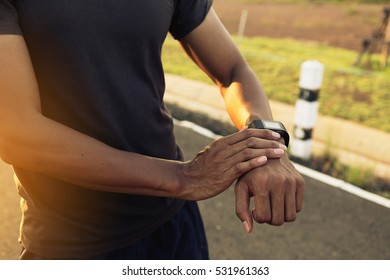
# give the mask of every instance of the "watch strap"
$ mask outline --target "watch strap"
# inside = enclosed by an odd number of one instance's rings
[[[277,122],[281,127],[281,129],[266,127],[263,122],[262,120],[253,120],[248,126],[248,128],[262,129],[266,129],[279,133],[284,140],[285,142],[285,146],[287,146],[288,147],[290,139],[290,137],[284,125],[280,122],[276,121],[271,121],[273,122]]]

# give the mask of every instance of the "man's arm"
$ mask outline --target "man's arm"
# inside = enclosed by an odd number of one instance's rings
[[[203,23],[180,41],[183,48],[195,62],[200,67],[204,70],[219,87],[225,102],[228,113],[238,129],[244,128],[250,121],[255,119],[272,120],[272,116],[267,97],[260,83],[253,72],[243,58],[236,46],[213,10],[211,10]],[[297,213],[302,209],[303,190],[304,182],[286,155],[277,160],[269,160],[266,165],[251,171],[240,178],[236,185],[236,213],[243,222],[246,231],[250,232],[253,227],[253,219],[260,223],[269,223],[275,225],[279,225],[286,221],[294,221]],[[249,200],[254,196],[255,209],[249,210]]]
[[[208,74],[211,79],[218,85],[225,102],[227,110],[233,122],[238,129],[244,128],[251,120],[258,119],[272,119],[271,111],[267,99],[266,95],[260,83],[252,70],[248,65],[228,33],[218,18],[212,8],[203,23],[191,33],[181,40],[181,44],[183,48],[199,67]]]
[[[249,170],[265,163],[267,157],[277,156],[274,151],[277,146],[271,131],[263,133],[263,137],[271,140],[259,142],[260,133],[254,133],[248,130],[221,139],[212,144],[192,160],[184,163],[154,158],[115,149],[97,140],[43,116],[41,112],[39,90],[27,48],[22,36],[15,35],[0,35],[0,155],[3,160],[16,167],[43,174],[94,190],[156,196],[167,196],[193,200],[211,197],[226,189],[235,179]]]

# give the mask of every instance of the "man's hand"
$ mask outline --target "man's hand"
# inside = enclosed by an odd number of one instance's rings
[[[190,200],[200,200],[212,197],[222,192],[226,189],[238,178],[252,169],[265,164],[268,159],[274,159],[282,157],[287,149],[284,145],[275,140],[281,136],[269,130],[243,129],[244,130],[217,140],[196,155],[193,160],[183,163],[182,176],[182,184],[183,189],[179,198]]]
[[[270,159],[267,164],[252,170],[241,177],[237,182],[235,187],[236,199],[236,211],[237,215],[241,220],[247,233],[251,232],[253,228],[253,220],[259,223],[267,223],[273,225],[281,225],[285,222],[291,222],[295,220],[297,213],[301,211],[302,207],[304,190],[304,180],[291,163],[286,155],[279,159]],[[253,196],[254,203],[254,209],[250,210],[250,201]]]

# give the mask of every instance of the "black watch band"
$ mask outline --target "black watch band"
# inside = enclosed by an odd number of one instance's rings
[[[270,120],[253,120],[248,126],[248,128],[265,129],[266,129],[279,133],[284,140],[285,142],[285,146],[287,146],[288,148],[290,137],[285,127],[281,122]]]

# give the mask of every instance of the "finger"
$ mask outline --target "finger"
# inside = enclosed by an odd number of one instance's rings
[[[304,196],[304,192],[305,182],[303,178],[298,172],[292,164],[290,164],[286,166],[290,171],[291,175],[294,179],[293,178],[295,185],[295,195],[296,207],[296,211],[297,213],[301,211],[302,209]]]
[[[261,184],[259,181],[259,186],[261,186],[261,188],[257,188],[257,190],[255,194],[254,195],[254,203],[255,207],[252,211],[252,215],[254,220],[259,223],[266,223],[270,222],[272,217],[271,213],[271,209],[270,194],[267,184]]]
[[[292,222],[296,220],[297,207],[296,204],[296,188],[294,184],[293,186],[287,187],[285,191],[285,222]]]
[[[272,217],[270,225],[271,224],[277,226],[282,225],[284,222],[285,206],[284,208],[285,202],[284,203],[285,191],[284,192],[285,185],[285,180],[282,178],[274,178],[273,182],[273,186],[271,196],[271,201]]]
[[[237,183],[235,187],[236,209],[236,214],[241,221],[242,221],[245,232],[249,234],[253,229],[253,222],[251,214],[249,209],[250,207],[250,202],[251,194],[249,190],[249,187],[244,183],[239,183],[241,182]]]
[[[273,131],[264,129],[243,129],[243,130],[222,138],[228,145],[231,145],[242,141],[249,138],[253,137],[271,140],[276,140],[280,139],[281,135]]]
[[[248,130],[248,129],[219,139],[210,144],[207,148],[218,155],[222,155],[227,158],[239,152],[244,149],[249,147],[258,148],[279,148],[287,150],[286,146],[276,141],[277,137],[273,136],[273,132],[266,130]],[[267,138],[275,137],[272,139],[267,139]]]
[[[269,140],[252,137],[242,141],[229,146],[226,150],[226,158],[233,156],[247,149],[279,149],[283,150],[281,154],[284,154],[284,151],[287,151],[287,147],[284,145],[278,142],[273,140]],[[272,153],[271,152],[270,156],[274,154]]]
[[[285,153],[286,152],[282,149],[278,148],[279,149],[255,149],[247,148],[232,156],[228,158],[226,158],[226,161],[228,165],[232,165],[237,164],[237,163],[246,161],[263,156],[267,157],[268,158],[274,159],[282,157]]]
[[[236,180],[237,179],[242,175],[253,169],[263,165],[267,163],[267,157],[263,156],[260,156],[260,157],[252,159],[248,161],[242,162],[232,165],[232,167],[226,171],[226,175],[232,180]]]
[[[301,211],[303,206],[304,190],[304,181],[302,177],[301,177],[297,180],[296,191],[296,211],[299,212]]]

